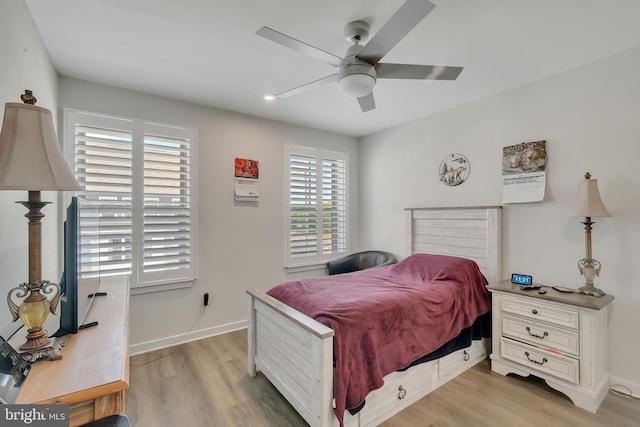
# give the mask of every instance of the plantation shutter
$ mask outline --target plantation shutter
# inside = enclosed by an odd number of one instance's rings
[[[346,253],[347,231],[346,188],[346,161],[339,159],[323,159],[322,177],[323,201],[322,205],[323,227],[323,254],[327,255],[340,254]]]
[[[347,167],[346,154],[301,147],[290,146],[288,159],[289,167],[289,205],[287,266],[294,266],[322,262],[346,254],[347,248]]]
[[[101,275],[131,275],[131,286],[136,287],[193,280],[195,274],[194,257],[194,232],[192,186],[193,172],[191,162],[196,133],[192,130],[67,110],[67,132],[73,132],[74,138],[67,152],[77,178],[83,189],[76,194],[81,201],[81,270]]]
[[[145,275],[178,270],[189,270],[191,262],[191,179],[190,148],[192,143],[187,135],[154,132],[145,134],[144,145],[144,249],[143,267]]]
[[[79,266],[81,277],[92,277],[112,275],[132,274],[132,129],[131,124],[124,121],[112,120],[105,121],[97,118],[88,122],[81,122],[75,125],[74,152],[74,173],[83,190],[76,193],[79,199],[80,245]]]
[[[318,253],[318,211],[317,178],[317,158],[300,154],[290,154],[290,218],[289,251],[290,257],[294,259],[304,257],[315,257]]]

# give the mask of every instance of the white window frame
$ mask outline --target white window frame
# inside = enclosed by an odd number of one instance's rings
[[[349,176],[349,157],[347,152],[291,145],[287,145],[286,156],[286,179],[287,211],[285,231],[285,268],[291,268],[308,267],[312,268],[345,255],[349,252],[350,241]],[[292,203],[292,156],[300,158],[311,158],[315,160],[317,169],[315,179],[316,192],[315,211],[315,222],[316,232],[315,251],[307,255],[294,255],[292,248],[292,231],[294,227],[293,220],[296,209]],[[322,165],[324,161],[335,162],[342,162],[344,166],[342,179],[344,183],[341,189],[344,193],[340,200],[342,215],[338,222],[331,225],[338,225],[341,229],[338,245],[328,252],[324,249],[323,228],[323,216],[327,211],[323,206],[323,188],[327,189],[327,185],[323,183]],[[313,203],[310,199],[308,208],[311,213]]]
[[[76,125],[83,125],[105,129],[115,129],[131,134],[131,171],[129,184],[131,188],[131,203],[128,209],[131,213],[131,257],[130,286],[133,294],[187,287],[192,285],[196,275],[197,268],[196,213],[196,163],[197,129],[172,126],[133,119],[70,109],[64,109],[64,154],[71,168],[76,174]],[[162,138],[168,141],[166,146],[171,147],[171,141],[181,141],[188,145],[187,172],[179,172],[180,176],[188,175],[188,183],[184,189],[189,193],[186,197],[172,197],[179,200],[188,199],[186,203],[179,201],[172,204],[164,202],[156,204],[149,203],[145,204],[145,185],[149,187],[152,182],[150,177],[145,184],[145,148],[155,147],[149,140],[161,141],[157,144],[163,148]],[[188,258],[186,265],[179,264],[179,268],[161,268],[155,271],[146,271],[143,262],[145,250],[149,253],[158,252],[152,246],[144,243],[145,221],[145,208],[148,215],[153,207],[161,218],[163,209],[170,209],[170,215],[176,215],[177,211],[187,212],[184,217],[187,222],[178,226],[188,231],[187,255],[179,255],[180,258]],[[65,196],[65,206],[69,204],[71,197],[75,195],[91,200],[93,207],[110,202],[92,202],[98,193],[85,191],[83,182],[79,180],[83,189],[76,193],[68,192]],[[173,150],[181,153],[186,150],[179,148]],[[101,275],[109,275],[109,271],[101,271]],[[173,221],[162,222],[170,227]],[[147,166],[152,161],[147,157]],[[171,234],[164,229],[165,235]],[[151,193],[147,192],[146,199]],[[153,227],[149,226],[147,232]],[[120,272],[115,274],[128,274]]]

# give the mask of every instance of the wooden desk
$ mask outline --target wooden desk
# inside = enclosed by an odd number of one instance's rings
[[[70,404],[70,426],[72,427],[113,414],[124,413],[125,399],[124,393],[129,385],[129,344],[128,329],[129,287],[128,278],[117,277],[101,279],[100,291],[106,291],[109,295],[96,297],[90,309],[87,320],[97,320],[99,324],[63,338],[63,358],[55,361],[42,360],[34,363],[18,397],[16,403],[21,404]]]

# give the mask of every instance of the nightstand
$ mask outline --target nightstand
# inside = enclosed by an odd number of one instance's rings
[[[551,387],[567,395],[576,406],[595,413],[608,392],[609,384],[607,333],[607,309],[614,296],[595,297],[570,293],[562,293],[543,285],[544,295],[535,290],[522,291],[508,280],[487,286],[492,294],[492,341],[491,370],[503,375],[513,373],[523,376],[533,375],[543,379]]]

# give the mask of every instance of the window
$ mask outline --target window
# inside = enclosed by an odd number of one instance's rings
[[[287,266],[291,267],[325,262],[346,254],[348,249],[347,173],[348,163],[347,153],[300,147],[290,146],[288,155],[289,177],[289,201]]]
[[[90,206],[83,215],[94,220],[86,219],[80,230],[82,236],[80,269],[84,275],[131,275],[131,288],[153,285],[192,281],[195,276],[195,205],[192,191],[195,174],[193,164],[196,135],[195,130],[82,112],[66,110],[65,150],[69,162],[82,188],[76,195],[85,202],[80,206]]]

